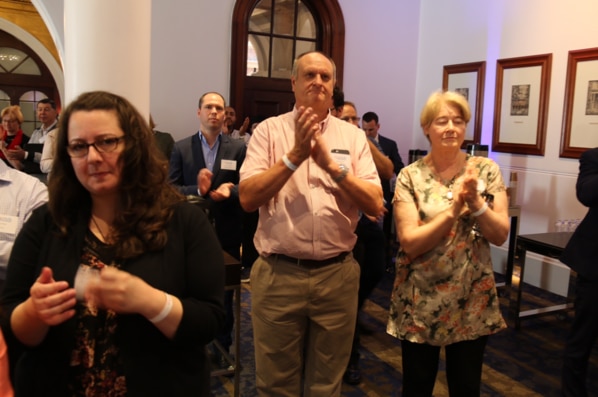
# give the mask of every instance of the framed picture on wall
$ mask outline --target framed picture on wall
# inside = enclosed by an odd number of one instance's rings
[[[578,158],[588,148],[598,147],[598,48],[591,48],[582,50],[570,51],[568,57],[567,74],[565,92],[560,157],[571,158]]]
[[[492,151],[518,154],[539,155],[544,155],[548,112],[548,102],[551,72],[552,54],[544,54],[532,56],[497,60],[495,102]]]
[[[483,100],[484,92],[485,70],[486,61],[460,64],[448,65],[443,67],[443,81],[442,86],[443,90],[447,90],[459,92],[467,98],[470,106],[472,117],[467,127],[463,147],[464,148],[471,143],[480,143],[481,137]]]

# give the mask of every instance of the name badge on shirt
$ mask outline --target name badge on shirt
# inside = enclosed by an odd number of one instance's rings
[[[346,166],[346,167],[350,169],[351,167],[351,162],[350,153],[348,150],[342,149],[332,149],[331,152],[331,156],[339,165],[342,164]]]
[[[235,160],[225,160],[224,158],[221,162],[221,169],[226,170],[230,170],[235,171],[237,167],[237,161]]]
[[[6,215],[0,215],[0,233],[10,234],[12,235],[16,235],[17,230],[18,226],[18,217],[14,216]]]

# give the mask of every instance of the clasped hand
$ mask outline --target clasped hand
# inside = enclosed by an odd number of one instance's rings
[[[146,296],[144,290],[151,288],[148,284],[138,277],[126,272],[111,266],[108,266],[101,269],[99,276],[94,280],[90,281],[85,291],[85,297],[88,303],[104,309],[111,310],[117,313],[141,313],[144,306],[143,297]]]
[[[103,309],[112,310],[118,313],[141,313],[143,308],[144,287],[152,288],[139,278],[129,273],[113,267],[104,267],[99,273],[98,277],[87,284],[84,295],[87,302]],[[76,297],[76,292],[74,288],[70,287],[66,281],[54,281],[52,270],[48,267],[44,267],[40,275],[30,289],[30,298],[33,310],[33,315],[46,324],[51,326],[59,324],[73,317],[75,313]]]
[[[297,115],[295,119],[295,143],[291,152],[294,157],[298,158],[300,164],[311,156],[317,165],[327,172],[331,171],[333,160],[330,155],[328,148],[324,140],[321,138],[322,132],[319,120],[317,115],[311,107],[306,108],[302,106],[297,109]]]
[[[217,188],[214,190],[210,191],[212,181],[211,181],[213,174],[209,169],[204,168],[199,171],[197,178],[197,182],[201,196],[204,197],[208,192],[211,199],[217,202],[227,199],[231,196],[231,191],[234,187],[234,183],[231,182],[223,183]]]
[[[385,216],[388,212],[388,209],[384,206],[382,206],[380,211],[376,217],[370,215],[364,214],[370,221],[375,222],[381,222]]]
[[[456,199],[453,203],[453,211],[460,216],[477,210],[483,206],[484,199],[482,197],[478,189],[479,181],[477,173],[473,169],[469,168],[467,170]]]
[[[52,271],[49,267],[44,267],[40,275],[30,289],[30,300],[33,313],[29,313],[44,323],[51,326],[59,324],[71,318],[75,313],[74,307],[76,303],[75,292],[75,288],[69,288],[67,281],[58,281],[54,280]]]
[[[9,149],[6,151],[8,159],[13,160],[19,161],[23,161],[25,157],[25,152],[20,146],[16,146],[15,149]]]

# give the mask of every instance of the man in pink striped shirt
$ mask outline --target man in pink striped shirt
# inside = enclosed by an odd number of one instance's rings
[[[241,204],[246,211],[259,210],[259,222],[254,241],[260,255],[251,270],[252,298],[252,318],[255,344],[256,384],[259,396],[295,396],[300,395],[309,396],[340,396],[342,377],[348,362],[356,318],[359,267],[351,253],[356,240],[355,231],[360,211],[377,218],[383,211],[382,189],[365,135],[356,127],[330,115],[335,77],[335,66],[333,60],[319,52],[310,52],[299,56],[294,63],[291,78],[296,104],[293,111],[261,122],[252,135],[241,171],[239,193]]]

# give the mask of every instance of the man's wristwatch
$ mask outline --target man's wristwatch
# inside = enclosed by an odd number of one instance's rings
[[[341,172],[337,177],[333,178],[334,182],[339,183],[346,178],[347,175],[349,170],[348,167],[343,164],[339,164],[339,168],[341,171]]]

